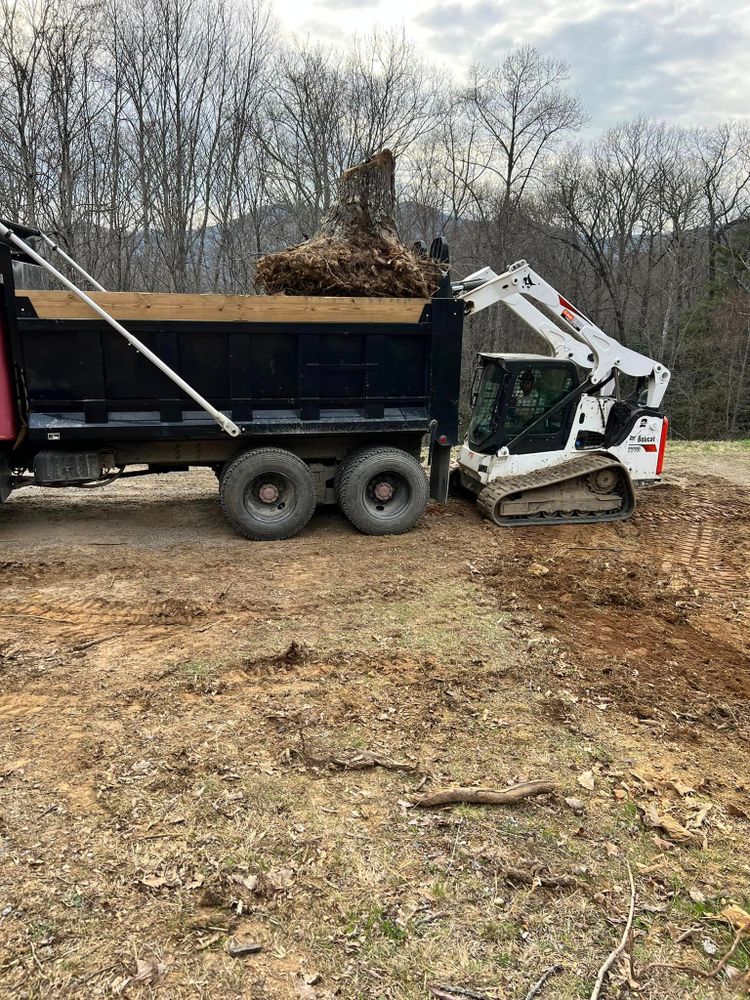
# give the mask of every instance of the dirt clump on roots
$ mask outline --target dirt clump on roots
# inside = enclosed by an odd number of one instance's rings
[[[349,240],[326,236],[317,236],[311,240],[285,251],[267,256],[259,261],[257,272],[258,281],[269,294],[424,298],[432,297],[440,278],[440,269],[433,261],[421,259],[413,252],[394,240],[382,239],[376,240],[366,237]]]
[[[441,269],[435,261],[420,256],[400,242],[394,220],[395,202],[395,159],[389,150],[384,150],[366,161],[347,170],[339,178],[337,200],[323,218],[316,234],[304,243],[260,258],[256,269],[256,284],[267,294],[429,298],[436,290],[441,278]]]

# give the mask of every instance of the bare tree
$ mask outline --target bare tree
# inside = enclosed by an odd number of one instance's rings
[[[708,269],[710,280],[715,276],[716,249],[724,244],[727,227],[738,217],[748,218],[750,211],[750,129],[746,123],[729,122],[720,125],[713,129],[699,131],[696,135],[696,148],[701,167],[705,218],[709,246]]]
[[[570,75],[566,62],[541,55],[535,48],[525,45],[512,50],[497,67],[475,66],[471,71],[469,84],[464,95],[465,108],[480,126],[483,141],[477,145],[479,156],[473,165],[480,168],[480,175],[489,174],[494,178],[493,226],[496,233],[496,252],[501,260],[507,259],[515,224],[524,198],[539,180],[550,155],[561,143],[584,124],[586,117],[579,99],[563,89]]]
[[[618,338],[628,340],[628,308],[642,255],[653,245],[653,238],[661,233],[657,198],[658,149],[662,127],[641,119],[613,129],[587,149],[580,147],[572,149],[559,159],[552,174],[551,196],[546,205],[556,223],[549,231],[554,239],[565,244],[584,259],[590,268],[604,297],[599,307],[610,313]]]
[[[46,31],[55,10],[49,0],[36,0],[24,5],[4,0],[0,15],[0,143],[3,173],[7,179],[4,197],[11,213],[27,220],[31,225],[36,224],[39,204],[47,186],[43,158],[41,154],[47,128],[46,109],[48,89],[46,85],[44,60]]]
[[[266,117],[258,137],[271,164],[277,201],[298,224],[298,238],[305,238],[315,231],[322,216],[329,210],[335,195],[337,177],[347,168],[387,146],[399,155],[437,126],[444,108],[441,75],[427,70],[404,34],[374,34],[357,42],[344,60],[333,50],[299,44],[280,52],[270,81]]]

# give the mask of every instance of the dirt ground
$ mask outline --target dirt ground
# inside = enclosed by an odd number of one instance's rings
[[[361,537],[334,511],[319,511],[302,537],[283,543],[248,543],[233,535],[218,509],[215,479],[207,471],[122,482],[100,491],[42,490],[14,495],[0,512],[0,997],[347,998],[526,998],[539,976],[553,968],[538,997],[590,997],[598,968],[622,936],[630,898],[628,864],[636,886],[635,922],[626,955],[614,963],[602,997],[715,998],[749,991],[750,945],[728,905],[750,909],[750,629],[750,450],[737,446],[674,447],[666,484],[640,493],[634,519],[608,526],[496,529],[466,501],[431,507],[417,530],[398,538]],[[555,780],[558,792],[509,807],[458,805],[434,810],[413,807],[413,796],[450,784],[495,786],[536,778]],[[240,956],[230,951],[250,942],[262,948]]]

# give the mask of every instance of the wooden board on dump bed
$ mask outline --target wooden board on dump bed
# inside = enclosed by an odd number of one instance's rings
[[[333,297],[224,295],[132,292],[86,292],[90,297],[118,320],[228,322],[364,323],[418,323],[427,299]],[[16,296],[29,298],[39,319],[97,319],[97,314],[72,292],[64,291],[18,290]]]

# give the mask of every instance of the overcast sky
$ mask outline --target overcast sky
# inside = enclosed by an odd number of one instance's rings
[[[496,61],[515,44],[528,41],[543,52],[566,59],[572,70],[571,87],[581,94],[596,129],[641,113],[682,124],[707,124],[730,117],[750,117],[750,0],[466,0],[270,0],[275,14],[285,32],[344,46],[354,33],[368,33],[374,26],[399,28],[403,25],[426,56],[457,74],[473,61]]]

